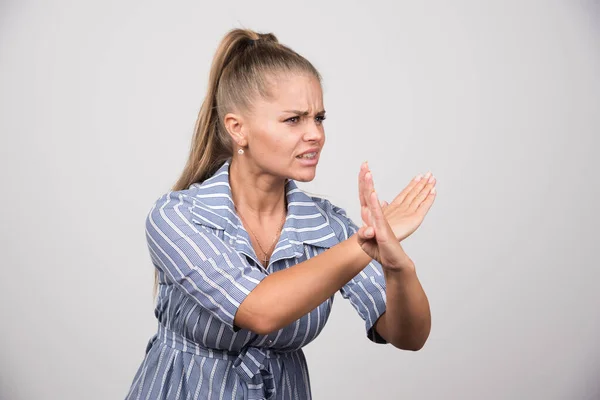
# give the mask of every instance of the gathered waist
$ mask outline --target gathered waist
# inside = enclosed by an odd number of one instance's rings
[[[233,361],[232,367],[236,374],[246,383],[248,390],[248,399],[255,400],[262,400],[270,398],[276,391],[272,367],[264,360],[298,356],[305,359],[301,349],[284,352],[274,350],[269,348],[246,345],[239,352],[220,349],[212,349],[190,340],[159,323],[158,331],[148,345],[147,352],[156,341],[177,350],[205,357]]]
[[[159,323],[157,333],[155,339],[167,346],[182,351],[205,357],[227,360],[236,360],[242,352],[243,354],[247,348],[252,346],[247,346],[239,351],[232,351],[225,349],[218,349],[210,348],[191,340]],[[254,347],[264,353],[264,358],[273,359],[277,359],[293,353],[289,351],[285,352],[275,350],[264,347]]]

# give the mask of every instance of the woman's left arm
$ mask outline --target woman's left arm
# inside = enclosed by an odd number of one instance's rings
[[[391,204],[380,203],[374,187],[372,175],[365,162],[359,174],[359,192],[361,204],[361,214],[364,225],[357,232],[360,245],[366,253],[381,264],[386,284],[386,310],[377,321],[374,327],[378,334],[397,348],[416,351],[423,347],[429,335],[431,326],[431,317],[428,299],[418,279],[415,266],[402,247],[400,241],[410,235],[419,227],[434,201],[435,195],[435,179],[427,173],[426,179],[415,178],[394,200]]]
[[[414,264],[406,254],[405,267],[391,269],[383,267],[386,284],[386,310],[377,321],[375,325],[376,331],[390,343],[399,349],[417,351],[423,347],[429,335],[431,326],[431,317],[428,299],[417,276]]]

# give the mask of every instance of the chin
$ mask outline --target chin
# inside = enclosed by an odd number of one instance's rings
[[[304,171],[293,174],[289,177],[295,181],[302,182],[308,182],[312,181],[315,177],[316,173],[316,169],[313,169],[309,171]]]

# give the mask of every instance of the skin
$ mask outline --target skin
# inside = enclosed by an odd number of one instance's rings
[[[401,191],[391,203],[380,202],[375,191],[372,174],[365,162],[359,170],[359,194],[363,224],[357,234],[317,256],[287,269],[270,274],[254,289],[240,306],[235,318],[236,325],[264,334],[280,329],[304,315],[337,291],[373,259],[381,263],[386,281],[386,311],[374,325],[377,332],[396,347],[408,350],[418,350],[423,346],[429,335],[431,323],[429,303],[417,277],[415,265],[399,243],[411,234],[421,225],[435,198],[435,178],[429,173],[422,180],[418,175]],[[312,148],[320,150],[326,144],[322,120],[324,115],[322,89],[316,77],[302,75],[281,75],[274,78],[270,99],[256,98],[253,103],[254,107],[250,113],[228,113],[224,118],[224,124],[236,145],[229,171],[233,199],[246,227],[257,236],[251,235],[256,253],[262,255],[262,247],[267,247],[277,238],[286,215],[285,195],[284,190],[287,177],[305,183],[315,178],[316,165],[306,165],[295,157]],[[238,147],[245,151],[242,155],[237,154]],[[302,113],[286,111],[297,110]]]
[[[402,248],[400,241],[412,234],[421,224],[432,205],[436,195],[435,187],[436,179],[429,171],[424,177],[417,175],[395,198],[389,205],[379,201],[374,186],[372,175],[365,162],[359,172],[359,194],[363,224],[357,233],[359,245],[367,255],[381,263],[386,281],[386,310],[375,324],[376,331],[399,349],[418,350],[423,347],[429,335],[431,327],[431,317],[428,299],[417,277],[415,265]]]
[[[303,75],[282,75],[273,80],[272,91],[273,99],[255,98],[252,114],[228,113],[224,118],[224,124],[236,145],[230,166],[230,183],[234,202],[239,212],[255,234],[265,251],[272,242],[286,215],[285,196],[284,191],[286,178],[302,182],[314,180],[317,166],[305,166],[296,156],[310,149],[318,149],[319,154],[325,143],[323,97],[320,84],[316,78]],[[238,155],[237,148],[245,150],[243,155]],[[307,113],[303,115],[288,110],[297,110]],[[259,246],[255,246],[258,254],[262,252]]]

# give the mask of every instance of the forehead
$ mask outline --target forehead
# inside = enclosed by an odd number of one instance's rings
[[[322,89],[318,79],[313,76],[296,74],[281,74],[269,79],[269,88],[270,96],[266,99],[262,99],[264,103],[272,108],[303,110],[319,109],[323,107]]]

